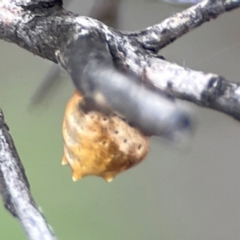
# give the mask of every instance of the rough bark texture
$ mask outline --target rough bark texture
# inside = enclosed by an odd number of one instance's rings
[[[2,0],[0,3],[0,38],[13,42],[33,53],[57,63],[62,63],[65,61],[59,61],[69,49],[68,46],[72,45],[78,38],[95,36],[99,37],[99,41],[104,41],[111,55],[111,60],[117,69],[123,72],[130,72],[137,76],[139,80],[154,86],[161,91],[166,92],[174,97],[184,99],[205,107],[211,108],[228,114],[236,119],[239,119],[240,110],[239,105],[238,84],[228,81],[224,78],[213,74],[206,74],[181,67],[175,64],[159,59],[156,53],[157,51],[192,29],[197,27],[205,22],[215,18],[224,12],[238,8],[240,5],[240,0],[218,0],[214,1],[210,0],[206,0],[165,20],[161,23],[138,32],[131,33],[127,33],[116,31],[100,22],[88,17],[83,17],[64,10],[61,5],[61,1],[53,0],[44,1],[38,0],[33,1],[21,0]],[[61,66],[71,72],[71,66]],[[194,77],[194,81],[189,81]]]
[[[61,0],[0,0],[0,38],[14,43],[27,50],[39,56],[50,60],[61,65],[70,75],[77,88],[82,91],[86,97],[96,101],[98,96],[95,91],[97,87],[105,97],[100,99],[107,100],[118,97],[132,104],[122,104],[121,101],[106,101],[119,112],[127,115],[125,117],[131,118],[132,110],[127,109],[128,105],[141,107],[148,110],[152,118],[155,113],[162,114],[179,113],[176,123],[177,128],[187,128],[188,122],[183,111],[174,106],[173,98],[178,98],[190,101],[196,104],[223,112],[240,121],[240,88],[238,83],[231,82],[220,76],[213,74],[194,71],[169,62],[157,55],[157,51],[191,30],[227,11],[240,7],[240,0],[206,0],[165,20],[161,23],[138,32],[129,33],[117,31],[96,20],[74,14],[63,9]],[[38,209],[30,193],[28,181],[1,112],[0,115],[0,188],[4,203],[7,209],[20,220],[22,225],[30,239],[55,239],[48,226]],[[158,105],[151,105],[145,95],[152,91],[151,97],[158,95]],[[144,84],[147,88],[136,98],[134,92],[139,92]],[[167,117],[160,128],[170,127]],[[166,104],[169,107],[157,110],[155,106],[162,106]],[[107,90],[98,79],[106,81]],[[135,124],[139,126],[141,118],[136,118]],[[80,55],[73,54],[82,48],[83,50]],[[84,45],[89,40],[93,40],[92,45]],[[101,102],[98,107],[106,106]],[[148,125],[148,120],[144,120],[144,124]],[[96,58],[91,55],[97,53]],[[80,58],[82,53],[85,58]]]
[[[5,207],[11,212],[14,217],[18,218],[29,239],[34,240],[51,240],[55,239],[55,238],[48,224],[34,201],[30,191],[30,187],[27,178],[25,174],[24,168],[21,162],[14,144],[9,132],[8,126],[6,125],[2,111],[0,109],[0,190],[3,200]]]
[[[121,0],[95,0],[95,1],[89,14],[89,16],[98,20],[102,22],[108,26],[115,28],[118,28],[119,22],[119,7],[121,3]],[[30,103],[32,107],[33,106],[40,103],[51,91],[53,91],[60,77],[60,74],[62,71],[61,67],[55,64],[53,64],[51,68],[49,70],[45,75],[43,79],[34,93]],[[66,5],[70,3],[72,1],[70,0],[66,1]]]

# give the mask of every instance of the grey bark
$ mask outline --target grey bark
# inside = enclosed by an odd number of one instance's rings
[[[149,110],[151,117],[142,121],[147,127],[156,113],[160,118],[163,114],[180,113],[173,118],[178,129],[186,129],[188,124],[184,125],[187,114],[176,106],[173,99],[178,98],[190,101],[198,105],[220,111],[240,121],[240,89],[238,83],[232,82],[223,77],[210,73],[205,73],[185,68],[169,62],[156,54],[160,49],[193,29],[210,20],[214,19],[224,12],[239,8],[240,0],[206,0],[182,12],[175,15],[156,25],[140,31],[130,33],[117,31],[96,20],[74,14],[63,9],[61,0],[0,0],[0,38],[13,43],[39,56],[59,64],[69,73],[76,87],[100,109],[104,111],[108,108],[112,108],[131,120],[131,109],[127,108],[129,104],[121,104],[121,101],[110,101],[121,92],[121,99],[127,100],[131,106]],[[0,180],[1,192],[6,208],[19,219],[30,239],[55,239],[48,225],[39,210],[31,195],[25,173],[1,113],[0,118]],[[83,46],[86,39],[96,41],[90,49],[88,45],[81,54],[87,58],[82,58],[74,53]],[[170,127],[169,118],[162,118],[160,126],[154,132]],[[149,103],[145,97],[149,92],[152,97],[158,96],[157,105]],[[100,89],[100,93],[107,104],[98,103],[95,89]],[[101,81],[97,81],[97,76],[104,80],[110,89],[104,88]],[[155,109],[163,103],[171,107],[163,109]],[[145,85],[145,90],[137,97],[133,93],[138,92]],[[141,117],[139,117],[134,124],[141,126]],[[102,61],[98,64],[99,56],[103,56]],[[118,84],[120,80],[125,84]],[[95,53],[99,54],[92,58]],[[121,89],[116,91],[117,87]]]
[[[15,217],[19,220],[28,238],[32,240],[52,240],[56,239],[53,234],[51,228],[46,221],[31,195],[30,188],[24,169],[19,157],[13,141],[9,133],[9,129],[4,119],[3,113],[0,109],[0,190],[3,200],[5,206],[11,213]]]
[[[2,1],[0,11],[0,38],[13,42],[33,53],[57,63],[64,62],[59,60],[67,50],[67,47],[79,38],[86,36],[98,36],[105,42],[111,57],[113,63],[117,70],[134,74],[138,79],[144,83],[149,84],[175,98],[179,98],[190,101],[196,104],[223,112],[239,120],[240,111],[239,102],[239,84],[228,80],[218,75],[209,73],[207,74],[182,67],[159,58],[156,52],[160,49],[178,38],[189,31],[212,19],[214,19],[224,12],[238,8],[240,5],[240,0],[231,0],[227,1],[223,0],[206,0],[165,20],[161,23],[141,31],[132,33],[120,32],[108,27],[102,23],[88,17],[79,16],[63,9],[60,0],[39,1],[16,0]],[[62,65],[62,67],[69,70],[71,67]],[[194,75],[194,81],[189,81]]]
[[[118,28],[119,22],[119,8],[121,1],[122,0],[95,0],[95,1],[89,14],[89,16],[98,20],[102,22],[108,26],[115,28]],[[53,92],[56,87],[57,81],[59,80],[61,72],[61,67],[55,64],[54,64],[45,75],[43,79],[37,88],[32,97],[30,103],[30,107],[34,107],[38,104],[42,102],[45,97],[50,93]],[[66,5],[70,3],[72,1],[70,0],[66,3]],[[79,2],[79,7],[81,7],[80,4]]]

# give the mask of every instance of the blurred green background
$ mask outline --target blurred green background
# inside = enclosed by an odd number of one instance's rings
[[[240,186],[240,150],[238,142],[240,142],[240,124],[222,114],[194,106],[198,121],[198,128],[193,137],[183,148],[178,149],[161,142],[158,138],[152,141],[150,154],[142,164],[120,175],[110,184],[99,178],[89,177],[77,182],[72,182],[70,169],[60,165],[63,146],[61,126],[66,103],[73,91],[72,83],[63,73],[58,89],[40,106],[29,109],[31,96],[51,64],[47,61],[27,52],[12,44],[0,41],[1,74],[0,85],[0,106],[3,110],[28,177],[33,195],[57,235],[58,239],[65,240],[85,239],[90,240],[145,240],[149,239],[174,240],[234,240],[240,239]],[[169,60],[194,69],[221,74],[232,80],[238,80],[240,73],[240,9],[226,14],[183,37],[160,52]],[[184,8],[158,1],[136,0],[124,0],[120,8],[121,30],[138,30],[158,22]],[[0,210],[0,239],[22,240],[26,238],[17,220],[11,217],[2,206]],[[74,11],[83,14],[88,14],[93,1],[79,1],[69,7]]]

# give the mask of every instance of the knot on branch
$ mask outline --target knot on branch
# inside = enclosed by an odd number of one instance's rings
[[[202,93],[202,100],[209,104],[215,102],[218,97],[223,94],[224,89],[223,88],[223,80],[219,77],[215,77],[213,76],[210,78],[205,90]]]

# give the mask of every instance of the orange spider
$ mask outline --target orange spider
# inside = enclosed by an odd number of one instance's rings
[[[63,165],[69,164],[73,172],[72,177],[74,181],[78,180],[85,176],[92,175],[103,177],[106,181],[110,182],[117,174],[130,168],[143,160],[147,154],[149,149],[149,138],[120,118],[115,115],[108,116],[96,111],[85,112],[81,109],[82,95],[76,91],[69,101],[66,108],[63,124],[64,154],[62,161]]]

